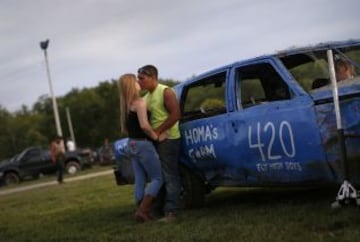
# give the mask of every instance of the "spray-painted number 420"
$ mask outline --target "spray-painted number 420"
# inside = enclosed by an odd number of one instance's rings
[[[282,121],[279,126],[277,131],[275,125],[271,122],[267,122],[262,128],[260,122],[257,123],[256,132],[256,136],[253,140],[252,133],[252,126],[248,126],[248,139],[249,147],[258,149],[261,157],[262,161],[271,160],[276,160],[280,159],[284,156],[291,158],[295,157],[296,152],[293,133],[291,125],[288,121]],[[281,146],[283,154],[275,154],[274,149],[274,143],[279,139]],[[270,134],[270,139],[266,145],[262,141],[263,134]]]

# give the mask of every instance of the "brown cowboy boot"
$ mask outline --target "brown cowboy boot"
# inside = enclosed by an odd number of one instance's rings
[[[135,217],[136,221],[141,222],[148,222],[153,220],[151,216],[150,217],[150,213],[154,198],[153,197],[149,195],[145,195],[142,201],[135,214]]]

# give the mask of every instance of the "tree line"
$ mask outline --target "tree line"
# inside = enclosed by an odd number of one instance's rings
[[[101,146],[106,138],[111,142],[123,137],[120,131],[119,97],[117,84],[117,80],[99,82],[97,87],[80,89],[74,88],[63,96],[57,97],[57,101],[61,125],[64,138],[70,137],[70,131],[66,113],[67,107],[71,117],[71,121],[76,141],[78,147],[95,149]],[[32,146],[39,146],[47,148],[51,140],[56,134],[56,130],[51,97],[44,95],[39,97],[31,109],[24,104],[19,111],[10,112],[0,104],[0,160],[11,157],[26,148]],[[179,82],[169,79],[159,81],[169,86],[173,86]]]

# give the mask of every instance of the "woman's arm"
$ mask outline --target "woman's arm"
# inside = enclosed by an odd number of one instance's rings
[[[153,130],[150,124],[149,124],[147,112],[147,107],[146,103],[143,99],[139,99],[134,104],[138,118],[141,129],[152,139],[154,140],[158,140],[159,137],[158,136]]]

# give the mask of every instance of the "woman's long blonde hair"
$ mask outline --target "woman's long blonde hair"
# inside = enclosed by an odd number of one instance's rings
[[[121,132],[124,134],[128,134],[128,132],[126,128],[126,121],[132,102],[138,98],[139,97],[139,93],[137,89],[136,88],[135,84],[137,80],[135,75],[133,74],[124,74],[119,78],[118,83],[120,102],[120,124]]]

